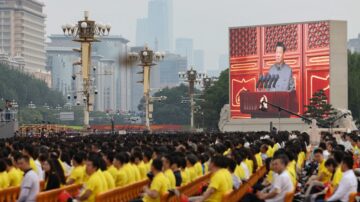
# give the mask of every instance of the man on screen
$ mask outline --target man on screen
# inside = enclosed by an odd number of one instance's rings
[[[275,64],[270,67],[269,74],[273,76],[275,75],[279,75],[279,78],[274,88],[271,88],[271,91],[291,91],[295,90],[294,82],[292,74],[292,69],[288,65],[284,63],[284,55],[286,48],[283,42],[279,42],[276,44],[275,63]]]

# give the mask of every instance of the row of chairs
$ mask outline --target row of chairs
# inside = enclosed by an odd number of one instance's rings
[[[149,184],[151,182],[148,180],[142,180],[144,181],[137,182],[124,187],[116,188],[100,194],[96,198],[95,202],[128,202],[129,200],[136,199],[139,195],[141,193],[142,189],[145,185]],[[185,185],[178,188],[177,189],[179,193],[188,196],[192,196],[198,193],[202,186],[208,182],[210,178],[210,173],[208,173]],[[179,196],[172,195],[168,192],[161,196],[161,202],[175,202],[179,201]]]

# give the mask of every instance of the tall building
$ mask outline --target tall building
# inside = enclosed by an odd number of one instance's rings
[[[45,52],[45,19],[46,17],[43,11],[44,4],[36,0],[0,0],[0,49],[1,49],[12,57],[19,56],[23,57],[25,62],[25,71],[30,72],[36,72],[38,73],[45,70],[45,63],[46,59]]]
[[[186,57],[183,57],[177,54],[169,53],[167,53],[163,61],[159,62],[159,63],[156,68],[159,70],[160,81],[159,88],[161,89],[167,87],[173,87],[178,86],[181,81],[180,80],[178,74],[180,72],[184,72],[187,70],[187,66],[188,66]]]
[[[148,4],[148,17],[137,20],[136,41],[136,46],[142,46],[146,43],[151,47],[156,50],[167,51],[172,51],[173,35],[173,0],[150,0]]]
[[[189,38],[180,38],[176,39],[176,45],[175,52],[180,55],[187,58],[187,61],[189,66],[193,66],[194,65],[193,60],[193,51],[194,53],[193,46],[193,40]]]
[[[197,49],[193,51],[193,64],[196,70],[200,72],[203,72],[205,70],[204,67],[204,51],[199,49]]]
[[[95,96],[94,110],[99,111],[113,110],[114,111],[119,109],[126,111],[131,107],[131,96],[128,96],[129,83],[126,79],[130,75],[129,70],[118,62],[119,55],[124,55],[128,48],[127,46],[128,40],[120,36],[108,36],[102,38],[101,41],[92,44],[92,60],[91,69],[93,76],[94,83],[98,92]],[[73,66],[74,61],[79,61],[79,54],[71,49],[80,47],[80,43],[74,42],[70,38],[63,35],[52,35],[48,38],[52,41],[47,44],[47,69],[51,70],[52,74],[53,89],[55,89],[61,92],[65,95],[69,94],[77,96],[77,100],[72,100],[73,104],[78,101],[82,103],[82,96],[78,91],[82,89],[81,70],[81,66]],[[74,81],[71,76],[76,75],[76,80]]]
[[[350,50],[353,54],[353,52],[357,52],[360,53],[360,32],[358,35],[358,38],[349,39],[348,44],[348,50]]]

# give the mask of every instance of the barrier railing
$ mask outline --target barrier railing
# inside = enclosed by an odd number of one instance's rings
[[[143,187],[149,183],[151,181],[147,180],[141,180],[143,181],[136,182],[129,185],[123,187],[115,188],[106,192],[100,194],[96,196],[96,202],[110,202],[114,201],[121,202],[127,202],[130,200],[135,199],[140,196],[139,195],[143,189]]]
[[[42,192],[41,191],[38,195],[37,193],[36,201],[39,202],[58,202],[58,196],[64,191],[68,192],[71,196],[76,196],[79,192],[82,186],[82,184],[73,184],[75,185],[71,185],[65,186],[60,188]]]
[[[257,171],[253,174],[251,176],[248,181],[242,184],[239,189],[230,191],[223,196],[222,201],[225,202],[235,201],[239,201],[244,197],[246,193],[248,193],[249,188],[250,188],[256,184],[258,180],[265,176],[266,172],[266,167],[264,166]]]
[[[18,198],[20,193],[20,187],[18,186],[14,187],[10,187],[5,189],[0,189],[0,202],[10,202],[17,201]],[[44,188],[44,181],[40,181],[40,190],[43,190]]]

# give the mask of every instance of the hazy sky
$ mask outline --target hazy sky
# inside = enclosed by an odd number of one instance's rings
[[[357,37],[360,32],[360,0],[174,0],[174,40],[179,37],[188,37],[194,39],[194,49],[204,49],[205,53],[205,69],[216,69],[218,66],[218,59],[219,55],[228,52],[228,27],[249,25],[320,20],[348,20],[348,37],[351,38]],[[45,12],[47,15],[46,28],[47,34],[61,33],[61,24],[74,23],[78,20],[83,17],[83,10],[90,10],[90,18],[103,23],[110,23],[112,26],[111,34],[121,35],[130,40],[130,45],[135,45],[136,29],[136,19],[147,16],[147,2],[150,0],[42,0],[45,4]]]

